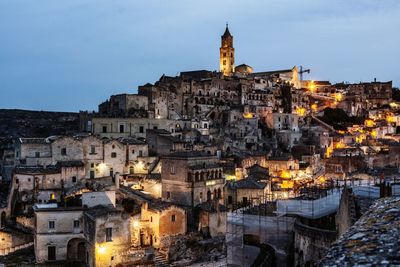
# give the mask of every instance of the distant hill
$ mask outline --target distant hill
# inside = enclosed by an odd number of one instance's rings
[[[52,135],[57,135],[68,134],[79,131],[79,113],[67,112],[34,111],[14,109],[0,109],[0,137],[46,137]]]

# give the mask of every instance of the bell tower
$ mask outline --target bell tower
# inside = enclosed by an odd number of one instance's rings
[[[226,29],[224,33],[221,37],[220,58],[220,72],[221,72],[226,76],[230,76],[234,71],[234,52],[233,41],[233,37],[230,33],[228,27],[228,22],[226,25]]]

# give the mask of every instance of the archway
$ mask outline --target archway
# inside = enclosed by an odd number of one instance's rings
[[[86,248],[85,244],[85,240],[82,238],[74,238],[70,240],[69,241],[67,245],[67,259],[71,261],[79,261],[84,262],[85,260]]]
[[[0,228],[4,228],[6,223],[6,213],[3,211],[1,214],[1,221],[0,225],[1,227]]]

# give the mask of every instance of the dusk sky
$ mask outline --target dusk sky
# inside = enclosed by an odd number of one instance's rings
[[[236,64],[245,63],[252,66],[255,71],[263,71],[288,68],[301,65],[311,69],[311,75],[305,75],[306,79],[355,82],[370,81],[375,77],[381,81],[393,80],[394,86],[400,86],[400,72],[398,68],[400,57],[400,0],[327,0],[267,0],[228,1],[206,0],[199,1],[179,0],[140,1],[128,0],[71,0],[65,1],[43,0],[0,0],[0,108],[12,108],[63,111],[93,110],[112,94],[137,92],[137,86],[149,82],[154,83],[163,74],[175,76],[181,71],[201,69],[218,70],[220,37],[224,33],[226,21],[234,38]]]

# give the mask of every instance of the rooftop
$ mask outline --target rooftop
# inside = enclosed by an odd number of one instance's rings
[[[50,141],[46,138],[19,138],[19,142],[23,144],[48,144],[49,142]]]
[[[220,212],[224,212],[228,210],[224,205],[217,203],[216,203],[212,201],[208,201],[197,205],[197,209],[198,208],[202,210],[209,212],[217,212],[217,206]]]
[[[166,158],[189,158],[206,157],[215,157],[211,155],[210,155],[205,152],[201,151],[176,151],[178,152],[174,152],[166,156],[163,157]]]
[[[228,182],[228,187],[232,189],[264,189],[267,185],[266,183],[254,181],[253,179],[245,178],[247,179],[242,179],[237,181],[233,181],[229,183]]]
[[[127,145],[137,145],[146,144],[146,143],[142,141],[135,138],[130,137],[128,138],[124,137],[120,137],[119,139],[118,137],[119,142],[120,142]]]
[[[85,211],[85,215],[86,214],[94,218],[99,217],[101,217],[107,215],[111,213],[118,213],[122,211],[118,209],[113,206],[106,206],[98,205],[100,206],[96,206]]]

